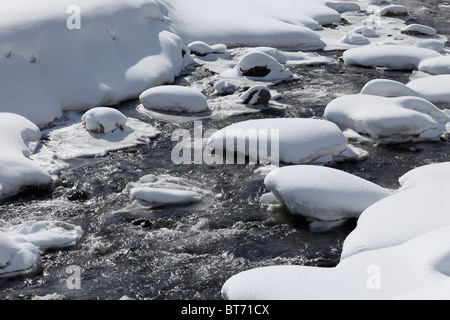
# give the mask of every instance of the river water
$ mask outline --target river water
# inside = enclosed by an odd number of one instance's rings
[[[337,229],[323,234],[310,233],[306,220],[281,211],[269,212],[259,204],[259,197],[266,192],[262,176],[254,175],[255,165],[231,165],[219,166],[189,165],[175,166],[171,160],[171,151],[174,145],[170,138],[177,126],[156,120],[155,124],[162,134],[149,144],[110,153],[106,157],[72,160],[70,169],[62,172],[60,181],[50,190],[32,190],[10,199],[0,206],[0,218],[6,225],[15,225],[26,220],[63,220],[82,227],[85,233],[81,243],[71,249],[46,252],[43,256],[43,271],[33,277],[0,280],[0,299],[29,299],[55,294],[66,299],[119,299],[125,296],[135,299],[175,300],[194,299],[221,299],[220,292],[223,283],[238,272],[261,266],[288,264],[330,267],[338,264],[343,241],[356,225],[356,221],[351,221]],[[355,94],[371,79],[379,78],[381,71],[347,66],[340,64],[290,68],[302,80],[278,84],[275,89],[283,95],[279,102],[289,107],[281,109],[268,109],[256,114],[236,116],[221,120],[203,120],[204,129],[217,128],[246,119],[281,117],[321,117],[326,106],[336,94]],[[412,168],[434,162],[450,161],[450,143],[446,141],[438,143],[405,144],[388,146],[362,145],[371,154],[367,160],[355,163],[334,163],[330,166],[355,174],[385,187],[394,189],[398,187],[397,179]],[[213,197],[206,203],[184,206],[174,206],[117,214],[112,214],[130,203],[129,197],[121,193],[128,183],[136,181],[145,174],[169,175],[193,180],[201,187],[212,191]],[[410,8],[418,22],[434,27],[442,34],[450,35],[448,21],[450,10],[440,1],[395,1]],[[71,264],[81,268],[81,289],[69,291],[66,281],[69,276],[65,271]],[[125,115],[149,122],[149,118],[136,111],[138,100],[122,103],[119,108]],[[193,79],[207,78],[210,74],[202,68],[198,68],[177,79],[178,84]],[[408,81],[410,73],[385,71],[383,77],[404,82]],[[336,59],[343,54],[339,50],[319,53]],[[308,95],[311,91],[323,93],[319,95]]]

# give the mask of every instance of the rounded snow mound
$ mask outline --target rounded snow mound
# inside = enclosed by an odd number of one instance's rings
[[[290,166],[274,170],[267,175],[264,182],[268,188],[281,202],[285,204],[289,211],[293,214],[301,215],[315,220],[330,221],[335,221],[352,218],[357,218],[363,211],[376,202],[390,195],[389,191],[371,182],[351,174],[331,168],[319,166],[303,165],[298,166]]]
[[[343,55],[344,62],[349,65],[353,65],[376,68],[377,67],[395,70],[416,70],[423,60],[440,56],[440,54],[433,50],[417,47],[394,45],[373,45],[371,46],[367,46],[349,49]]]
[[[392,142],[402,142],[420,140],[437,140],[446,131],[445,126],[449,120],[445,112],[439,109],[430,102],[422,98],[410,96],[391,98],[362,94],[344,96],[334,100],[327,105],[324,115],[328,120],[333,122],[343,129],[349,128],[361,134],[367,135],[376,140],[387,143]]]
[[[119,129],[123,130],[124,125],[127,123],[127,117],[117,110],[112,108],[104,107],[97,107],[99,108],[94,108],[86,112],[82,117],[82,123],[85,128],[89,131],[93,133],[111,133]]]
[[[145,91],[141,94],[139,98],[143,106],[147,109],[159,111],[184,112],[189,112],[196,113],[206,111],[208,110],[208,103],[206,98],[199,90],[194,88],[174,85],[169,85],[167,86],[161,86],[152,88]]]
[[[252,160],[275,163],[280,162],[294,164],[302,164],[316,161],[321,158],[326,157],[330,161],[339,156],[347,150],[347,139],[339,128],[333,123],[325,120],[298,118],[283,118],[279,119],[263,119],[243,121],[226,127],[213,134],[208,140],[208,146],[217,150],[224,150],[235,152],[240,155],[248,156]],[[265,150],[260,148],[267,146]]]

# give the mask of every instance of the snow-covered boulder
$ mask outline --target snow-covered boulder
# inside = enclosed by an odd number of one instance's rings
[[[377,16],[398,17],[405,17],[409,16],[409,12],[407,8],[401,5],[388,5],[376,10],[374,13]]]
[[[83,232],[80,227],[59,221],[39,221],[31,220],[9,230],[4,229],[0,229],[0,278],[6,278],[18,276],[28,276],[33,274],[42,269],[41,254],[48,249],[60,249],[76,245],[81,239]]]
[[[158,136],[160,132],[150,124],[144,122],[134,118],[123,118],[121,113],[117,110],[106,109],[106,114],[101,110],[98,114],[96,109],[93,109],[89,117],[89,121],[92,121],[92,128],[101,128],[100,124],[103,126],[105,133],[94,133],[87,130],[83,124],[82,117],[79,112],[70,112],[66,114],[66,120],[59,122],[55,122],[53,127],[43,130],[43,132],[47,138],[46,142],[36,153],[32,155],[33,160],[37,162],[53,175],[58,173],[66,164],[65,161],[76,158],[85,157],[93,157],[104,156],[110,152],[119,150],[150,142],[150,140]],[[116,125],[120,122],[120,126]]]
[[[448,300],[450,287],[448,264],[450,253],[448,245],[450,241],[450,226],[445,226],[433,230],[402,244],[382,249],[365,252],[352,256],[342,261],[335,268],[324,268],[292,265],[263,267],[244,271],[228,279],[222,287],[222,298],[229,300],[348,300],[405,300],[414,299],[425,300],[429,299]]]
[[[425,39],[418,42],[414,43],[414,46],[417,47],[433,50],[437,52],[441,52],[444,50],[445,46],[445,42],[433,39]]]
[[[385,142],[397,142],[417,140],[437,140],[446,131],[445,126],[449,121],[449,119],[445,112],[439,109],[427,100],[417,97],[405,96],[407,97],[390,98],[361,94],[356,95],[349,95],[338,98],[332,101],[327,105],[324,115],[328,120],[338,124],[340,128],[344,129],[349,128],[361,134],[368,135],[373,139]]]
[[[11,239],[17,243],[30,243],[37,247],[42,252],[51,249],[59,249],[74,246],[80,241],[83,235],[83,231],[80,227],[61,221],[41,221],[31,220],[23,223],[8,233]]]
[[[347,1],[326,1],[325,4],[329,7],[335,10],[340,13],[347,12],[353,12],[358,11],[362,8],[356,3]]]
[[[222,287],[222,296],[226,299],[247,299],[252,300],[275,299],[285,300],[326,299],[350,300],[439,299],[449,299],[450,283],[449,279],[450,273],[448,262],[450,258],[450,225],[448,188],[450,184],[448,178],[448,163],[441,163],[417,168],[412,170],[398,180],[404,185],[399,190],[368,207],[360,216],[357,225],[344,242],[341,260],[335,268],[327,268],[296,266],[275,266],[258,268],[242,272],[228,279]]]
[[[255,85],[247,90],[244,94],[240,96],[242,102],[245,104],[254,105],[267,105],[269,102],[271,98],[271,94],[270,90],[267,86],[261,85]]]
[[[123,130],[124,127],[127,121],[127,117],[117,110],[112,108],[104,107],[99,107],[90,110],[83,114],[82,119],[82,123],[85,128],[89,131],[93,133],[111,133],[118,129]]]
[[[237,86],[231,82],[223,79],[224,80],[220,80],[214,84],[214,95],[229,95],[233,94],[240,89]]]
[[[443,184],[445,183],[450,185],[450,162],[444,162],[442,163],[435,163],[423,166],[418,167],[409,171],[403,175],[399,178],[399,182],[401,186],[401,191],[407,190],[411,188],[426,184],[435,184],[439,183]],[[445,188],[445,186],[442,187]]]
[[[437,75],[424,77],[413,80],[406,84],[397,81],[384,79],[376,79],[368,82],[361,91],[361,94],[369,95],[373,95],[385,97],[396,97],[413,96],[420,97],[432,103],[450,103],[450,95],[448,89],[450,85],[450,74],[443,74],[441,75]],[[425,60],[422,66],[424,70],[428,67],[435,69],[442,70],[446,68],[442,62],[446,62],[447,59],[436,58],[436,59]]]
[[[438,57],[425,60],[420,63],[418,68],[419,70],[430,74],[433,75],[450,74],[450,56],[440,56],[442,57]]]
[[[258,52],[262,52],[272,57],[277,60],[280,64],[286,64],[287,62],[286,54],[277,49],[272,47],[254,47],[256,48],[251,48],[245,53]]]
[[[41,139],[41,132],[37,126],[23,117],[19,115],[11,113],[0,113],[0,134],[1,138],[0,153],[0,198],[12,195],[20,191],[27,186],[36,186],[49,184],[52,180],[50,175],[37,163],[28,157],[33,154]]]
[[[405,85],[397,81],[386,79],[375,79],[368,82],[362,89],[360,93],[367,95],[373,95],[385,97],[391,97],[412,96],[417,96],[417,93],[413,90]]]
[[[280,168],[270,172],[266,177],[264,182],[268,189],[284,204],[292,214],[301,215],[314,220],[327,221],[338,221],[353,218],[358,218],[361,213],[371,205],[384,198],[391,195],[389,191],[373,183],[346,172],[326,167],[306,165],[299,165]]]
[[[324,156],[330,161],[339,156],[347,149],[347,139],[335,124],[325,120],[298,118],[285,118],[283,119],[264,119],[243,121],[226,127],[213,134],[208,140],[208,147],[218,150],[225,150],[242,155],[248,155],[252,161],[269,162],[279,162],[295,164],[302,164],[316,161]],[[266,150],[261,150],[261,146],[267,146]]]
[[[207,43],[200,41],[195,41],[187,45],[192,54],[202,57],[212,54],[218,55],[222,55],[227,53],[227,46],[223,44],[208,45]]]
[[[438,75],[420,78],[407,83],[407,87],[415,91],[417,95],[433,103],[450,103],[450,90],[447,88],[450,88],[450,74],[441,74],[443,75]]]
[[[437,30],[431,27],[419,24],[410,24],[400,30],[403,34],[413,35],[428,36],[433,36],[437,35]]]
[[[251,79],[266,80],[289,79],[293,76],[289,69],[287,69],[273,57],[261,51],[253,51],[244,55],[236,65],[233,70],[222,72],[221,77],[247,77]]]
[[[180,112],[187,112],[196,113],[206,111],[208,110],[208,103],[206,98],[199,90],[195,88],[173,85],[168,85],[166,86],[161,86],[148,89],[141,94],[139,98],[144,107],[150,110]]]
[[[349,65],[355,65],[367,67],[378,67],[396,70],[416,70],[421,62],[426,59],[438,57],[440,54],[433,50],[416,47],[395,45],[374,45],[354,48],[347,50],[343,55],[344,62]]]

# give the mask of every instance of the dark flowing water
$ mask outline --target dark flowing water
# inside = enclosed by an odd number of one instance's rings
[[[73,160],[71,169],[64,171],[54,189],[29,191],[8,200],[0,206],[0,219],[10,226],[26,220],[62,220],[81,226],[86,234],[79,245],[70,249],[47,252],[43,256],[43,271],[33,277],[0,280],[0,299],[29,299],[55,293],[67,299],[118,299],[125,296],[136,299],[221,299],[220,291],[225,280],[239,272],[261,266],[289,264],[331,267],[338,264],[343,241],[355,226],[354,220],[337,229],[323,234],[310,233],[307,222],[284,211],[269,212],[259,204],[259,197],[266,192],[262,176],[254,176],[255,165],[229,165],[221,166],[189,165],[175,166],[171,160],[171,151],[174,145],[170,138],[176,128],[173,124],[155,121],[161,135],[149,144],[111,153],[105,157]],[[273,88],[284,95],[280,102],[290,107],[283,109],[267,109],[258,114],[231,117],[220,121],[215,120],[203,121],[204,129],[219,128],[238,121],[257,118],[286,117],[322,117],[325,106],[338,94],[357,93],[369,80],[382,77],[407,82],[410,73],[390,72],[346,66],[341,64],[290,68],[301,77],[299,81],[282,83]],[[369,159],[356,163],[334,163],[330,166],[352,173],[388,188],[398,188],[397,179],[404,173],[417,166],[450,160],[450,142],[444,141],[439,143],[406,144],[386,146],[362,145],[370,154]],[[126,214],[114,215],[113,212],[126,206],[131,199],[120,192],[130,183],[149,173],[164,174],[195,180],[202,188],[213,191],[214,199],[207,205],[172,206]],[[450,35],[448,24],[449,9],[439,10],[440,1],[396,1],[412,9],[418,21],[434,27],[442,33]],[[81,290],[68,290],[66,268],[72,264],[81,267]],[[148,122],[153,121],[136,111],[137,101],[129,101],[118,108],[126,115]],[[208,76],[208,72],[199,67],[188,76],[201,79]],[[320,53],[337,59],[342,51]],[[325,90],[320,97],[304,93]],[[183,126],[192,130],[192,122]],[[184,75],[176,81],[183,83]],[[431,9],[422,10],[425,5]]]

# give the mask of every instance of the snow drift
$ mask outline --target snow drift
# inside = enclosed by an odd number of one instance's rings
[[[153,86],[173,82],[183,67],[182,52],[186,47],[180,38],[174,34],[164,19],[156,2],[152,0],[139,0],[131,2],[119,0],[111,1],[99,0],[95,1],[81,0],[76,3],[79,10],[80,28],[68,28],[73,13],[69,10],[74,3],[68,0],[58,1],[43,0],[36,3],[21,0],[8,2],[0,14],[0,94],[1,98],[0,111],[13,112],[24,116],[39,126],[44,126],[56,118],[60,117],[65,110],[86,110],[93,107],[113,105],[124,100],[136,97],[146,89]]]

